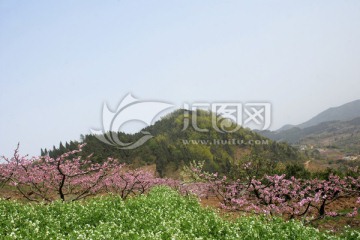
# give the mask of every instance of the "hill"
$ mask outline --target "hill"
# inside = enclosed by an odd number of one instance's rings
[[[356,100],[337,107],[330,108],[322,112],[304,123],[297,125],[286,125],[276,131],[259,131],[258,133],[273,140],[286,142],[292,144],[308,144],[321,147],[326,146],[332,146],[347,151],[354,152],[358,152],[360,148],[359,138],[360,124],[359,126],[360,118],[360,100]]]
[[[309,127],[303,129],[296,127],[283,131],[279,132],[275,132],[265,131],[261,132],[261,134],[270,138],[277,141],[285,141],[292,144],[302,144],[315,145],[320,147],[324,147],[328,146],[342,149],[346,151],[355,152],[360,152],[360,117],[348,121],[333,121],[325,122]]]
[[[360,117],[354,119],[350,121],[339,121],[327,122],[311,127],[303,129],[303,137],[298,141],[303,144],[313,145],[317,145],[323,147],[327,146],[340,149],[347,153],[360,154]]]
[[[326,110],[320,113],[309,120],[305,122],[298,125],[295,125],[287,124],[274,132],[281,132],[286,131],[293,128],[298,128],[302,129],[317,125],[324,122],[335,121],[348,121],[358,117],[360,117],[360,99],[342,105],[337,107],[333,107]]]
[[[305,128],[317,125],[323,122],[334,121],[348,121],[358,117],[360,117],[360,99],[342,105],[337,107],[333,107],[328,109],[324,111],[307,121],[301,124],[296,126],[297,127],[302,129]]]
[[[193,126],[189,126],[186,130],[183,130],[184,124],[184,110],[177,110],[158,121],[152,125],[135,134],[126,134],[121,132],[117,133],[121,141],[126,142],[133,142],[139,139],[144,135],[140,132],[147,132],[151,133],[153,137],[138,148],[130,150],[119,149],[113,146],[104,143],[98,140],[97,136],[93,135],[86,135],[82,137],[82,141],[87,144],[84,149],[83,154],[85,156],[94,153],[93,160],[100,162],[108,157],[114,157],[125,163],[130,164],[136,167],[140,167],[145,165],[156,164],[156,170],[160,177],[166,176],[179,177],[180,170],[186,165],[193,161],[205,161],[205,170],[212,172],[229,173],[233,167],[243,161],[248,161],[252,159],[260,159],[265,169],[267,161],[274,163],[279,161],[298,160],[302,158],[301,154],[294,148],[285,143],[278,143],[262,136],[248,129],[240,127],[237,131],[230,133],[222,133],[215,130],[212,125],[212,113],[204,111],[190,112],[190,120],[196,115],[199,128],[209,130],[206,132],[200,132],[195,130]],[[75,148],[78,142],[74,141],[64,145],[61,143],[59,147],[51,150],[42,150],[42,154],[49,154],[53,158],[69,149]]]

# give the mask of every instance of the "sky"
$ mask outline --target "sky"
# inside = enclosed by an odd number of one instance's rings
[[[152,1],[98,0],[61,1],[21,0],[0,0],[0,155],[10,156],[19,141],[21,154],[39,155],[41,148],[51,148],[62,142],[79,139],[80,134],[89,134],[91,129],[101,127],[103,105],[105,101],[113,110],[129,92],[138,99],[168,102],[180,107],[184,103],[209,102],[270,102],[272,107],[272,129],[277,129],[286,124],[299,124],[328,108],[341,105],[360,98],[360,1],[307,0],[295,1],[282,0],[220,1],[203,0],[187,1],[156,0]]]

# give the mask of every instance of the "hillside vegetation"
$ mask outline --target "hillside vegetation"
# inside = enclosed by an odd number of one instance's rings
[[[287,161],[297,161],[302,160],[302,156],[299,151],[285,143],[278,143],[262,136],[248,129],[242,128],[235,132],[229,133],[222,133],[215,130],[212,125],[212,113],[204,111],[190,112],[190,120],[195,113],[197,117],[197,125],[202,129],[208,129],[208,132],[201,132],[197,131],[190,125],[187,129],[183,130],[184,126],[184,110],[177,110],[158,121],[153,125],[142,130],[150,133],[154,136],[143,145],[133,150],[123,150],[104,143],[98,140],[95,135],[88,135],[82,136],[82,142],[87,144],[82,152],[84,156],[94,153],[93,160],[100,162],[109,157],[114,157],[125,163],[138,167],[151,164],[156,164],[157,173],[162,177],[168,176],[175,177],[179,177],[180,172],[184,165],[188,165],[192,161],[205,161],[204,169],[211,172],[228,173],[242,161],[249,161],[249,159],[257,159],[262,160],[264,168],[268,168],[267,162],[275,168],[276,163]],[[51,150],[42,150],[42,155],[49,154],[52,158],[63,153],[68,149],[75,149],[78,143],[76,140],[69,143],[62,144],[57,148],[55,147]],[[119,132],[119,138],[124,142],[133,142],[141,138],[142,133],[130,134]],[[238,141],[234,145],[234,140]]]

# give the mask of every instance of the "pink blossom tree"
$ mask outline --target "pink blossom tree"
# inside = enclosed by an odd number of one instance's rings
[[[147,192],[153,187],[159,185],[165,185],[174,188],[179,184],[178,181],[170,179],[162,178],[158,178],[154,176],[154,175],[147,171],[141,170],[129,170],[127,171],[119,171],[113,174],[107,178],[104,182],[104,189],[108,192],[119,194],[121,198],[125,199],[129,196],[133,196],[143,194]]]
[[[320,180],[316,179],[310,180],[297,179],[294,177],[287,179],[282,175],[265,176],[259,179],[250,176],[242,180],[230,181],[224,176],[204,172],[201,165],[192,164],[190,169],[194,178],[210,184],[202,190],[208,194],[214,194],[221,202],[222,207],[234,211],[242,211],[274,215],[275,214],[286,215],[292,218],[309,216],[309,219],[316,220],[328,216],[334,216],[345,215],[349,217],[355,216],[358,212],[359,200],[354,204],[352,212],[347,214],[341,214],[331,209],[327,209],[335,202],[342,198],[360,197],[360,178],[347,177],[343,179],[337,176],[331,175],[328,180]],[[248,163],[245,168],[249,167]]]
[[[10,165],[10,160],[4,156],[3,155],[0,159],[0,161],[3,160],[4,160],[4,162],[0,162],[0,188],[4,187],[10,180],[13,175],[14,165]],[[18,145],[16,149],[15,148],[13,159],[14,159],[14,163],[18,162],[19,156],[18,152],[19,144]]]
[[[3,164],[0,169],[3,182],[6,181],[17,189],[23,197],[30,201],[44,201],[49,202],[59,198],[63,201],[71,200],[73,201],[81,199],[99,192],[103,186],[104,180],[120,170],[121,166],[116,160],[110,158],[100,164],[91,162],[91,155],[84,159],[78,156],[85,144],[79,146],[76,150],[67,152],[56,158],[46,156],[27,158],[28,156],[20,157],[17,149],[12,159],[4,158],[7,164]]]

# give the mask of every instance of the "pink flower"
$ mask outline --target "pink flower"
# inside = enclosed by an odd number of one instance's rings
[[[355,217],[358,213],[358,208],[354,208],[353,211],[353,212],[347,214],[346,216],[349,217]]]
[[[339,214],[335,212],[327,212],[326,215],[333,217],[337,216]]]

